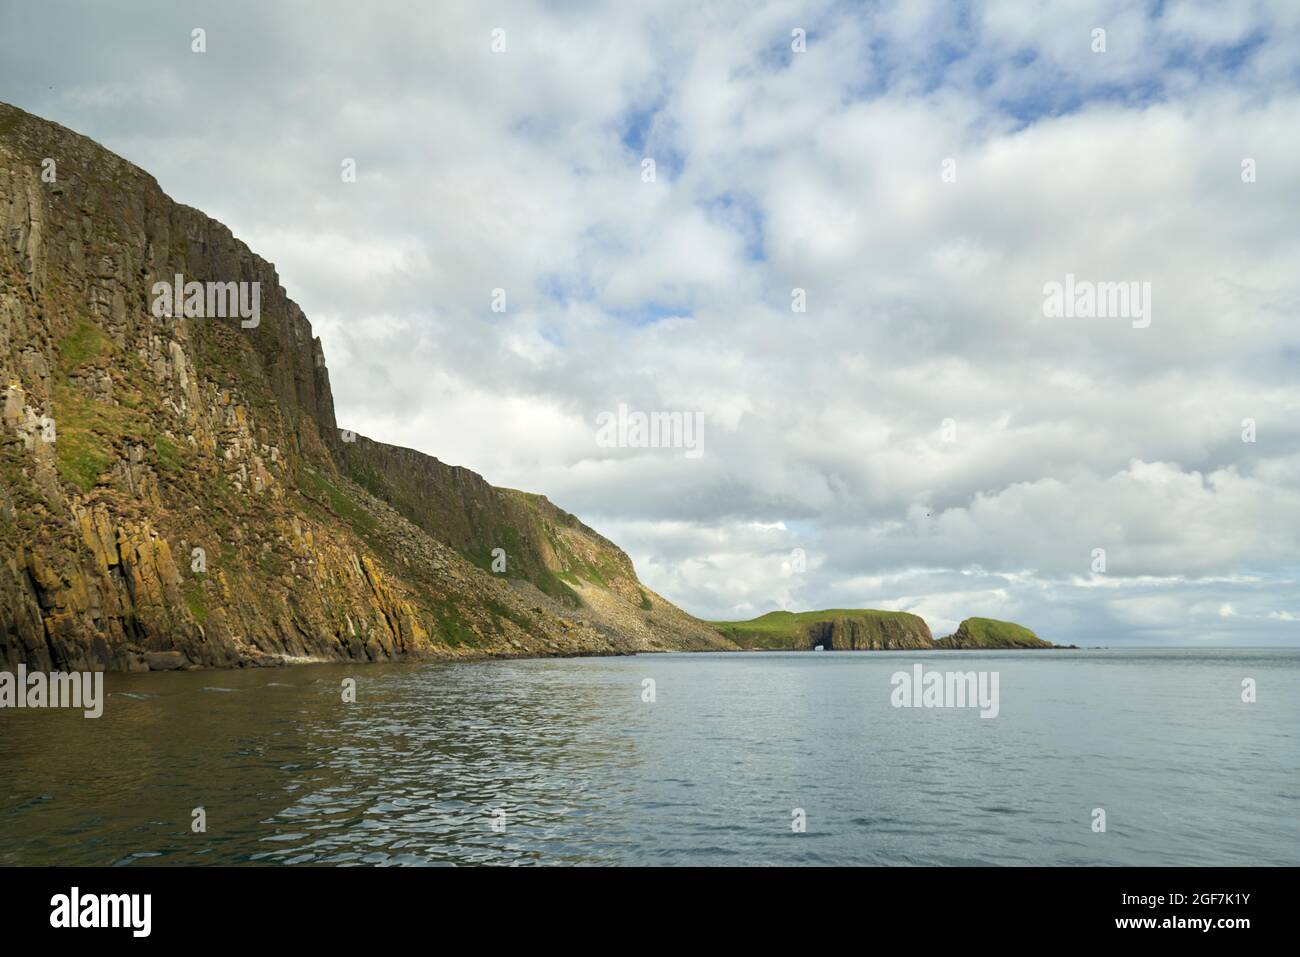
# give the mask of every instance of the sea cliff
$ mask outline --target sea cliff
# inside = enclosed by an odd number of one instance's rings
[[[735,647],[715,631],[642,585],[624,551],[543,497],[495,487],[470,470],[339,430],[322,343],[273,268],[218,222],[167,197],[150,175],[81,135],[0,103],[0,667],[135,670],[420,657],[608,654]],[[256,288],[260,315],[219,318],[160,314],[156,289],[180,281]]]

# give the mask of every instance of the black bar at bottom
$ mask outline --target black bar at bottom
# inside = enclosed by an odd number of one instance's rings
[[[619,933],[664,946],[698,926],[697,939],[764,942],[783,925],[818,921],[818,933],[898,931],[926,945],[939,941],[1085,940],[1100,937],[1187,941],[1194,937],[1221,944],[1281,936],[1293,922],[1296,869],[1195,868],[1054,869],[1050,868],[672,869],[480,869],[252,868],[13,868],[0,870],[6,943],[36,939],[147,946],[151,943],[285,942],[337,946],[350,940],[373,945],[380,934],[434,930],[498,945]],[[117,927],[70,926],[116,920]],[[149,895],[146,937],[144,898],[118,895]]]

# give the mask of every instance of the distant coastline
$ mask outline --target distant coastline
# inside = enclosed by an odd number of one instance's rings
[[[953,634],[935,639],[923,618],[912,613],[869,609],[831,609],[805,612],[774,611],[748,621],[714,621],[709,623],[722,635],[744,650],[831,651],[946,650],[977,649],[1050,649],[1060,647],[1041,638],[1031,630],[1016,623],[987,618],[975,617],[964,619]]]

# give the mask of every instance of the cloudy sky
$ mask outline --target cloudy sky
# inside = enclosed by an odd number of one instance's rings
[[[271,262],[324,341],[341,426],[475,469],[497,484],[540,491],[625,547],[648,585],[702,617],[745,618],[777,608],[881,607],[922,613],[938,636],[971,614],[1017,620],[1054,640],[1085,644],[1300,643],[1300,5],[1280,2],[1061,2],[737,3],[52,3],[0,11],[0,98],[81,131],[153,173],[169,194],[218,218]],[[599,445],[596,417],[625,403],[630,410],[702,413],[703,453]],[[1123,317],[1061,318],[1044,315],[1044,284],[1076,280],[1150,282],[1150,325]],[[206,31],[206,53],[192,52],[193,29]]]

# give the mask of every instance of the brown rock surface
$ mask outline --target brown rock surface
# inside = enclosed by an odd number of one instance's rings
[[[411,450],[340,437],[321,344],[273,270],[221,224],[166,197],[150,175],[71,131],[0,103],[0,667],[154,669],[270,664],[307,660],[504,655],[565,655],[734,647],[726,638],[643,587],[622,550],[540,496],[493,487],[476,474]],[[243,328],[238,319],[157,317],[151,312],[153,284],[178,275],[202,282],[260,282],[262,315],[256,328]],[[41,180],[44,158],[56,159],[57,181]],[[495,548],[506,551],[506,572],[491,568]]]

